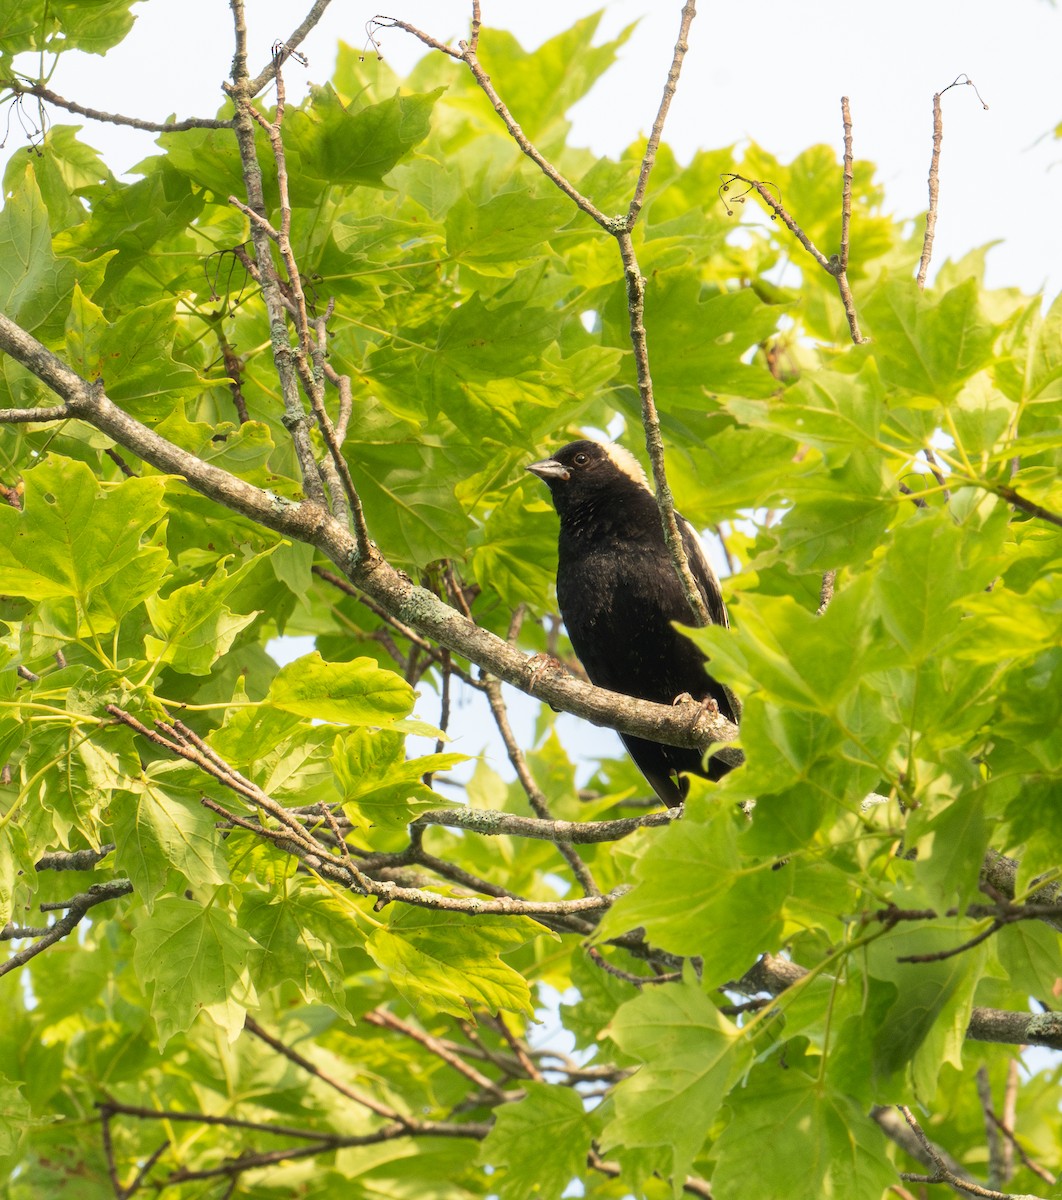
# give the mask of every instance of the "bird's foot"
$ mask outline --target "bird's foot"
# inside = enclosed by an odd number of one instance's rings
[[[719,708],[717,702],[710,696],[705,697],[699,701],[688,692],[684,692],[675,697],[673,704],[675,706],[683,706],[689,704],[697,704],[707,713],[712,716],[719,715]]]
[[[526,662],[529,688],[532,692],[542,676],[547,673],[565,670],[564,665],[557,657],[544,653],[536,653],[528,658]]]

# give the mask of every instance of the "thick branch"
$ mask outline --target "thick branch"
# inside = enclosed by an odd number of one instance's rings
[[[399,620],[530,695],[600,725],[668,744],[705,750],[714,743],[735,740],[738,729],[718,714],[711,714],[697,701],[668,706],[633,699],[585,684],[548,659],[523,654],[394,570],[378,553],[362,558],[350,532],[315,502],[293,502],[249,484],[179,448],[117,408],[100,387],[88,383],[39,342],[0,313],[0,348],[28,369],[65,401],[64,414],[85,421],[161,472],[183,477],[190,486],[215,502],[285,536],[314,546],[335,563],[351,582]],[[0,423],[8,415],[0,410]]]
[[[1009,1012],[975,1006],[971,1012],[965,1036],[973,1040],[1021,1045],[1040,1045],[1050,1049],[1062,1050],[1062,1014]],[[764,991],[775,997],[805,977],[809,972],[797,963],[770,955],[764,955],[742,978],[727,988],[749,995]]]
[[[619,840],[644,827],[664,825],[682,814],[682,808],[678,807],[637,817],[595,822],[573,822],[522,817],[496,810],[462,809],[430,811],[417,817],[420,824],[434,824],[468,830],[487,836],[510,836],[527,837],[559,843],[590,844]]]

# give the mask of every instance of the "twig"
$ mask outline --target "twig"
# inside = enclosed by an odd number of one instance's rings
[[[830,569],[823,574],[820,592],[820,600],[816,615],[822,616],[827,609],[833,597],[835,588],[836,578],[836,569]]]
[[[999,1123],[994,1110],[991,1088],[987,1067],[982,1064],[976,1071],[975,1080],[978,1096],[983,1112],[988,1153],[988,1184],[994,1188],[1005,1182],[1005,1175],[1002,1154],[1005,1143],[1000,1136]]]
[[[655,400],[644,320],[645,280],[641,273],[630,232],[625,230],[616,235],[625,275],[630,337],[633,348],[643,427],[654,480],[656,500],[668,550],[696,625],[703,626],[711,623],[704,597],[692,573],[680,534],[673,500],[666,474],[663,439]]]
[[[688,37],[691,24],[696,12],[695,0],[687,0],[682,9],[679,31],[670,68],[666,80],[660,105],[646,147],[634,192],[627,212],[626,227],[628,232],[634,227],[643,205],[651,171],[655,164],[657,151],[662,137],[665,122],[677,85],[685,55],[688,50]]]
[[[901,1172],[900,1177],[903,1181],[925,1183],[945,1183],[958,1190],[988,1200],[1037,1200],[1030,1196],[1021,1197],[984,1187],[966,1178],[959,1176],[948,1166],[935,1147],[930,1142],[909,1108],[903,1105],[896,1106],[913,1132],[919,1144],[935,1169],[932,1175],[923,1175]]]
[[[330,0],[314,0],[313,4],[301,22],[282,43],[289,54],[301,44],[321,19],[329,5]],[[247,94],[252,97],[258,95],[273,79],[276,73],[277,63],[271,58],[269,64],[256,76],[247,83]],[[246,62],[244,58],[244,72],[246,69]]]
[[[409,1129],[416,1128],[416,1122],[404,1116],[397,1110],[333,1077],[275,1036],[267,1031],[248,1013],[245,1018],[245,1028],[279,1054],[335,1091],[379,1116]]]
[[[96,849],[87,849],[69,852],[58,851],[45,854],[34,864],[37,871],[50,870],[61,871],[65,870],[82,871],[92,870],[96,865],[116,849],[115,843],[107,843]]]
[[[928,177],[928,191],[929,197],[922,251],[916,279],[919,288],[924,289],[927,274],[932,253],[939,202],[939,166],[943,132],[941,98],[944,92],[962,83],[973,86],[984,109],[988,110],[988,105],[982,100],[972,80],[964,74],[960,74],[952,83],[933,96],[933,146]]]
[[[490,1023],[497,1029],[508,1044],[528,1077],[535,1081],[542,1081],[542,1075],[538,1068],[532,1060],[521,1040],[514,1035],[509,1029],[503,1012],[499,1012],[495,1018],[490,1019]]]
[[[529,818],[495,810],[469,809],[455,809],[431,811],[418,815],[417,822],[425,825],[434,824],[473,831],[486,836],[510,836],[527,837],[554,842],[589,844],[620,840],[641,828],[666,825],[682,814],[682,807],[665,810],[643,816],[596,822],[575,822]]]
[[[134,885],[126,878],[103,883],[95,884],[86,891],[62,902],[49,902],[40,906],[42,911],[66,909],[65,915],[59,918],[38,935],[34,943],[17,952],[0,965],[0,977],[23,965],[55,943],[67,936],[75,929],[92,907],[132,893]]]
[[[69,405],[64,404],[50,407],[41,407],[0,409],[0,422],[7,424],[46,422],[69,419],[75,416]]]
[[[481,677],[494,720],[504,744],[511,764],[534,812],[541,821],[548,822],[552,820],[548,801],[535,782],[522,751],[513,733],[502,694],[500,680],[484,673]],[[600,891],[588,867],[570,843],[566,841],[555,841],[558,851],[567,863],[587,896],[600,896]]]
[[[1004,1148],[1012,1153],[1015,1149],[1024,1166],[1035,1174],[1050,1186],[1054,1186],[1058,1181],[1058,1177],[1031,1159],[1025,1151],[1008,1125],[1004,1121],[992,1114],[992,1118],[997,1128],[1005,1136]],[[1010,1065],[1008,1076],[1008,1089],[1010,1081],[1010,1073],[1017,1079],[1017,1061],[1012,1059]],[[1007,1172],[1008,1176],[1013,1173],[1012,1164]]]
[[[195,1111],[153,1109],[141,1106],[125,1104],[109,1099],[97,1102],[95,1106],[105,1119],[115,1115],[124,1115],[144,1119],[191,1123],[217,1127],[243,1129],[308,1140],[327,1141],[332,1135],[326,1132],[316,1131],[291,1126],[247,1120],[229,1116]],[[325,1078],[317,1072],[318,1078]]]
[[[852,198],[853,171],[852,124],[848,96],[841,98],[844,146],[842,204],[841,238],[839,252],[835,263],[831,260],[830,272],[835,277],[853,342],[858,345],[866,341],[860,330],[854,300],[847,276]]]
[[[932,253],[939,202],[939,163],[943,132],[940,93],[935,93],[933,97],[933,133],[931,161],[928,177],[929,202],[927,210],[922,252],[916,277],[916,282],[920,289],[924,288]]]
[[[234,104],[236,112],[233,124],[240,155],[248,204],[231,195],[228,201],[248,216],[262,294],[269,322],[272,351],[284,408],[283,424],[291,437],[307,498],[323,508],[325,504],[324,486],[315,461],[308,431],[309,418],[299,399],[293,351],[289,340],[279,280],[273,264],[269,241],[280,239],[268,220],[261,169],[258,163],[254,129],[257,112],[252,103],[253,91],[246,74],[246,28],[243,0],[231,0],[237,51],[233,60],[233,84],[224,86]]]
[[[590,947],[587,954],[595,964],[607,973],[640,989],[647,984],[658,984],[679,981],[681,977],[681,972],[673,972],[651,976],[640,976],[617,967],[606,959],[596,947]]]
[[[1019,1067],[1017,1058],[1011,1058],[1008,1064],[1007,1076],[1004,1093],[1003,1113],[1000,1124],[1001,1129],[1007,1138],[1004,1148],[1004,1181],[1009,1180],[1013,1174],[1013,1153],[1015,1148],[1030,1168],[1038,1172],[1037,1167],[1027,1160],[1022,1149],[1015,1139],[1013,1132],[1015,1127],[1017,1099],[1019,1087]],[[1049,1181],[1052,1185],[1055,1181],[1053,1175]]]
[[[275,237],[288,278],[288,284],[293,302],[299,350],[294,360],[294,365],[315,416],[330,457],[331,470],[337,477],[342,490],[333,489],[333,506],[342,520],[350,512],[360,557],[370,557],[372,545],[363,509],[323,400],[323,368],[327,318],[332,312],[334,302],[329,303],[327,314],[318,321],[316,340],[310,328],[305,295],[290,238],[292,215],[288,186],[288,175],[282,133],[286,104],[284,80],[277,54],[275,74],[277,97],[274,119],[270,121],[251,104],[247,110],[269,139],[277,174],[281,221]],[[303,416],[300,404],[298,413],[289,408],[287,425]]]
[[[423,1046],[452,1068],[500,1103],[518,1098],[518,1094],[507,1092],[486,1076],[465,1062],[435,1037],[411,1025],[384,1009],[377,1008],[366,1012],[361,1019],[380,1028],[388,1028],[400,1033]]]
[[[992,485],[971,481],[976,486],[983,486],[1009,503],[1022,510],[1062,528],[1062,515],[1049,510],[1022,496],[1014,489],[1007,485],[1001,484]]]
[[[157,123],[86,107],[64,98],[40,83],[30,83],[14,78],[0,79],[0,89],[9,90],[16,95],[30,95],[74,114],[97,121],[157,133],[174,133],[198,128],[211,129],[231,129],[234,121],[215,118],[191,118],[179,121]]]

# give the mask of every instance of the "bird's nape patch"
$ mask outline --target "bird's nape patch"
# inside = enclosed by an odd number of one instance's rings
[[[607,443],[602,446],[607,456],[616,468],[639,485],[648,489],[649,485],[646,473],[637,459],[631,452],[624,447],[616,443]]]

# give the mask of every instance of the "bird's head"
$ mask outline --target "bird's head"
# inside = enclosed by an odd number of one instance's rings
[[[529,464],[526,469],[542,479],[549,487],[558,512],[600,496],[618,496],[632,487],[648,492],[646,476],[637,460],[629,451],[614,443],[603,444],[590,440],[580,440],[567,444],[552,457]]]

